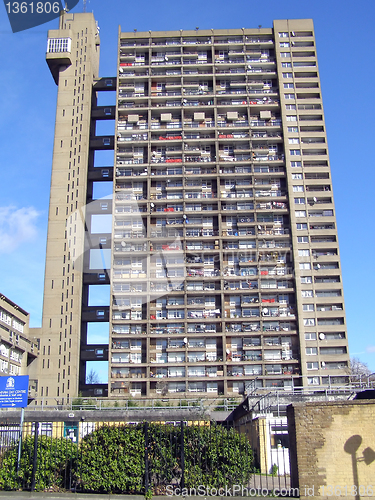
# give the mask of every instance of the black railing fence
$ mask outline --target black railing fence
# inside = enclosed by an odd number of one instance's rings
[[[223,425],[212,422],[192,422],[188,421],[155,423],[117,423],[80,421],[76,422],[24,422],[21,443],[19,426],[15,424],[0,424],[0,490],[67,491],[101,493],[135,493],[147,496],[181,494],[218,495],[244,494],[244,487],[271,491],[289,485],[289,466],[286,429],[282,425],[264,421],[260,426],[251,424],[250,429],[236,429],[228,423]]]

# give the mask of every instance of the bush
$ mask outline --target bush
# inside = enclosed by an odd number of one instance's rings
[[[145,489],[145,433],[144,424],[134,425],[102,426],[83,438],[79,445],[73,443],[67,438],[58,439],[39,436],[38,445],[38,464],[36,474],[36,490],[58,490],[74,487],[77,491],[101,493],[141,493],[150,495]],[[184,426],[184,484],[186,488],[196,488],[200,485],[215,488],[237,484],[246,484],[252,476],[252,451],[246,437],[231,429],[210,423],[199,426]],[[165,494],[167,485],[181,485],[182,471],[181,427],[163,424],[148,424],[149,491],[158,494]],[[7,451],[3,457],[0,472],[0,489],[10,490],[30,487],[31,483],[34,436],[27,436],[23,442],[19,476],[16,472],[17,446]]]
[[[56,491],[67,487],[72,461],[77,452],[77,447],[69,440],[65,438],[60,439],[43,436],[39,436],[37,450],[37,467],[35,477],[36,482],[35,487],[36,491],[52,490]],[[34,436],[28,436],[23,439],[22,446],[19,473],[16,472],[16,468],[18,452],[18,443],[4,453],[1,461],[0,476],[0,489],[7,490],[13,490],[22,487],[30,487],[32,479],[33,458],[34,450]]]
[[[244,484],[248,482],[252,474],[252,451],[249,443],[245,436],[240,434],[231,428],[227,429],[219,425],[211,424],[211,426],[191,427],[186,427],[184,440],[185,444],[185,486],[191,488],[195,488],[199,485],[205,485],[211,488],[218,488],[232,484]]]
[[[77,489],[86,492],[106,493],[110,492],[114,493],[123,492],[138,493],[142,491],[144,480],[144,439],[142,426],[103,426],[87,436],[81,441],[80,454],[77,465]]]

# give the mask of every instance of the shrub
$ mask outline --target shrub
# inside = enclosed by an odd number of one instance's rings
[[[69,440],[65,438],[58,439],[45,436],[39,436],[37,450],[37,467],[35,477],[35,487],[36,491],[53,490],[59,490],[67,487],[72,461],[77,452],[77,447]],[[22,446],[19,473],[16,472],[16,468],[18,452],[18,443],[4,453],[1,461],[0,476],[0,489],[7,490],[13,490],[22,487],[30,487],[32,479],[33,458],[34,448],[34,436],[26,436],[22,442]]]
[[[142,426],[103,426],[87,436],[81,441],[80,454],[77,465],[77,489],[87,492],[110,492],[114,493],[121,492],[138,493],[142,491],[144,480],[144,438]]]

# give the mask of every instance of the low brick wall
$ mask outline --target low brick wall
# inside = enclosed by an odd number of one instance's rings
[[[291,476],[292,487],[299,488],[301,499],[305,500],[317,498],[330,500],[342,498],[354,499],[375,497],[375,400],[356,400],[354,401],[315,403],[298,403],[290,405],[287,409],[290,444]]]

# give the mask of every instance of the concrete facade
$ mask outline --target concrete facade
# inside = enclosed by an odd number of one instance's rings
[[[256,390],[282,389],[287,391],[296,386],[322,386],[347,383],[348,352],[338,242],[326,134],[313,25],[312,20],[275,20],[273,28],[225,30],[119,33],[117,76],[98,79],[99,34],[92,14],[67,14],[62,15],[59,29],[48,33],[47,61],[58,87],[58,96],[49,221],[41,349],[39,397],[66,401],[77,395],[119,398],[235,397]],[[109,362],[108,384],[96,384],[87,379],[89,361]],[[114,120],[114,135],[97,136],[97,120]],[[91,297],[104,285],[110,285],[108,304],[91,303]],[[95,195],[97,186],[113,181],[113,198],[98,199]],[[114,151],[114,165],[99,165],[95,158],[100,150]],[[97,106],[97,95],[103,91],[113,91],[113,106]],[[112,229],[101,229],[112,213]]]

